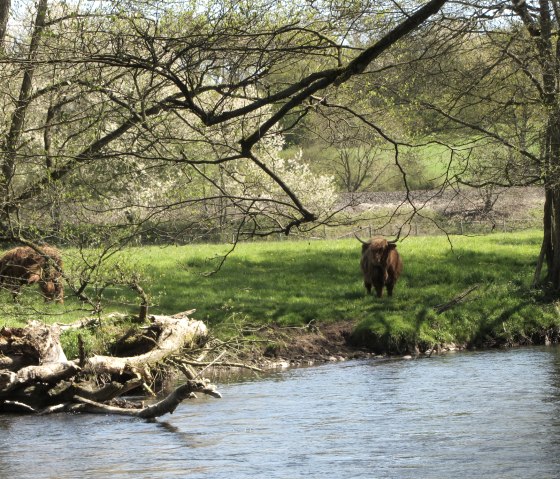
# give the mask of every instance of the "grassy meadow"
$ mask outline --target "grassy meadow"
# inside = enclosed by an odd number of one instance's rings
[[[457,159],[457,152],[474,145],[465,145],[465,139],[461,137],[460,142],[462,146],[456,148],[455,153],[456,157],[452,165],[448,164],[451,159],[449,149],[438,143],[431,143],[427,138],[424,144],[415,147],[401,146],[399,150],[399,165],[407,172],[407,182],[410,189],[423,189],[437,187],[441,184],[441,179],[456,168],[463,170]],[[395,153],[392,147],[387,148],[371,148],[375,153],[375,171],[379,172],[374,187],[375,191],[397,191],[405,188],[402,177],[402,171],[395,163]],[[327,147],[322,143],[314,145],[307,145],[303,150],[303,160],[309,163],[316,172],[331,175],[339,154],[335,147]],[[360,151],[355,148],[347,148],[350,155],[349,162],[355,165]],[[283,152],[284,157],[293,157],[299,152],[299,147],[290,147]],[[317,163],[317,158],[321,158],[321,162]],[[450,143],[453,143],[453,139],[449,138]]]
[[[380,350],[403,351],[415,344],[426,345],[445,342],[467,343],[477,346],[539,341],[543,331],[560,327],[560,316],[554,305],[547,303],[539,292],[530,291],[529,287],[540,245],[540,235],[537,231],[473,237],[452,237],[451,245],[444,236],[409,238],[398,246],[405,264],[404,271],[392,298],[379,299],[365,294],[359,266],[360,247],[356,240],[260,243],[241,244],[216,275],[204,276],[215,264],[214,258],[226,250],[219,246],[201,246],[145,251],[162,281],[153,285],[153,293],[159,293],[160,304],[155,308],[163,313],[197,307],[197,317],[218,329],[232,322],[257,326],[273,322],[283,326],[303,326],[310,322],[357,321],[353,340]],[[434,307],[447,302],[474,285],[479,285],[462,303],[439,315],[435,313]]]
[[[560,315],[554,303],[547,302],[541,293],[529,289],[540,244],[540,233],[534,231],[472,237],[451,237],[451,245],[445,237],[409,237],[397,247],[404,259],[404,271],[392,298],[366,296],[359,267],[360,245],[356,240],[263,242],[239,244],[217,273],[210,275],[229,248],[224,245],[204,245],[132,248],[123,254],[143,276],[145,289],[149,291],[154,304],[151,312],[165,315],[196,308],[195,318],[204,320],[219,335],[241,327],[253,328],[272,323],[285,327],[304,326],[313,321],[317,323],[350,320],[357,322],[352,340],[380,351],[404,352],[416,346],[428,347],[436,343],[454,342],[474,346],[507,345],[543,341],[545,332],[550,330],[549,335],[560,327]],[[69,298],[64,305],[45,305],[30,292],[37,288],[25,288],[21,304],[10,314],[4,309],[4,323],[13,324],[31,318],[63,322],[88,315],[77,302]],[[124,288],[105,291],[106,311],[136,311],[134,296]],[[479,286],[463,301],[440,315],[433,308],[447,302],[475,285]],[[4,292],[0,298],[5,308],[13,308],[10,297]]]

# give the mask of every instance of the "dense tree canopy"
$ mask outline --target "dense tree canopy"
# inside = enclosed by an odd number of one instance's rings
[[[173,2],[104,2],[73,5],[43,0],[28,12],[11,11],[20,23],[5,35],[1,102],[7,119],[2,135],[2,216],[6,239],[32,234],[31,225],[38,227],[42,236],[63,233],[62,224],[71,212],[72,217],[101,227],[120,221],[136,224],[166,212],[168,218],[185,205],[198,224],[223,216],[250,232],[290,231],[294,226],[329,218],[333,212],[299,193],[310,189],[287,180],[290,161],[279,161],[274,144],[312,112],[325,107],[328,95],[356,75],[362,74],[397,42],[437,12],[444,1],[433,1],[420,8],[411,3],[396,11],[393,5],[291,2],[203,2],[187,6]],[[238,177],[244,161],[260,171],[276,185],[274,193]],[[328,196],[329,179],[320,180]],[[292,176],[306,177],[296,169]]]

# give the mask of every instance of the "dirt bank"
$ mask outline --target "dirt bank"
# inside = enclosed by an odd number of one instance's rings
[[[365,346],[356,346],[352,344],[352,336],[356,323],[352,321],[341,321],[316,326],[312,325],[301,328],[284,328],[271,325],[264,332],[262,338],[268,342],[264,350],[257,348],[240,358],[246,363],[254,365],[266,370],[302,366],[354,359],[369,358],[400,357],[404,358],[427,357],[438,354],[460,351],[470,349],[485,349],[508,348],[532,345],[541,345],[560,344],[560,329],[537,332],[530,337],[523,337],[514,342],[505,342],[499,339],[494,339],[487,337],[484,343],[476,344],[457,344],[453,343],[434,345],[433,350],[429,349],[423,350],[406,348],[404,344],[397,352],[388,345],[382,345],[380,339],[379,346],[375,351]]]
[[[301,328],[286,328],[270,325],[262,336],[268,343],[264,350],[255,349],[240,359],[264,369],[270,369],[302,366],[353,359],[395,356],[407,357],[418,356],[419,351],[411,356],[408,351],[401,354],[376,353],[368,348],[352,345],[350,339],[356,324],[356,321],[341,321],[327,324],[313,325]],[[438,347],[437,353],[463,349],[457,345],[452,344]],[[431,351],[425,351],[421,355],[431,355]]]
[[[263,352],[263,357],[259,360],[265,365],[269,363],[286,363],[290,365],[301,365],[363,357],[371,357],[372,353],[349,345],[348,340],[355,326],[355,321],[343,321],[328,324],[312,325],[301,328],[283,328],[272,326],[265,332],[265,338],[270,342]]]

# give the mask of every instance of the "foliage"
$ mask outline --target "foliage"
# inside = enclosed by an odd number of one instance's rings
[[[399,12],[387,12],[383,6],[330,4],[318,9],[307,2],[295,1],[285,5],[267,1],[235,5],[219,0],[178,6],[175,2],[155,1],[68,3],[42,0],[27,12],[12,8],[8,29],[0,39],[4,70],[0,78],[0,106],[5,113],[5,122],[0,129],[0,219],[4,241],[46,240],[79,246],[95,244],[116,248],[131,241],[136,234],[157,236],[160,226],[177,237],[193,230],[189,238],[214,235],[224,229],[239,234],[287,233],[306,224],[331,221],[333,200],[330,174],[313,179],[317,173],[294,156],[289,160],[279,155],[285,133],[296,129],[305,118],[328,106],[319,96],[345,84],[401,38],[434,15],[446,0],[434,0],[419,9],[413,4]],[[377,35],[361,36],[376,29]]]
[[[308,165],[301,161],[301,152],[290,158],[283,158],[279,156],[281,149],[277,147],[268,147],[263,161],[274,174],[282,178],[284,183],[307,205],[312,208],[319,220],[324,220],[334,213],[337,200],[333,178],[326,175],[319,175],[312,172]],[[255,212],[268,216],[275,221],[282,221],[283,216],[289,220],[293,220],[292,208],[284,190],[254,162],[247,160],[236,164],[233,170],[228,171],[225,186],[231,196],[247,202],[246,212],[250,213]]]

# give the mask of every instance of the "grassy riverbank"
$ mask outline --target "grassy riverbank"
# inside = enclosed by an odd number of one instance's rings
[[[396,288],[394,297],[379,299],[365,295],[359,268],[360,247],[356,240],[296,242],[241,243],[216,274],[206,274],[215,269],[227,247],[222,245],[201,245],[178,247],[152,247],[136,248],[126,253],[136,264],[147,280],[146,285],[155,303],[151,312],[165,314],[196,308],[195,318],[206,321],[216,333],[226,336],[234,330],[245,327],[255,328],[273,323],[281,328],[352,320],[356,326],[352,337],[356,344],[367,345],[378,351],[403,352],[417,345],[423,348],[439,343],[456,343],[483,346],[498,344],[508,345],[543,341],[547,331],[550,338],[560,326],[560,316],[555,305],[545,301],[539,292],[530,291],[529,286],[540,244],[539,231],[473,237],[453,237],[451,246],[445,237],[410,237],[398,246],[405,263],[404,273]],[[49,306],[49,312],[63,315],[43,316],[51,321],[64,321],[86,314],[75,312],[77,304],[70,300],[63,306]],[[107,294],[111,299],[108,309],[123,310],[121,302],[134,299],[126,290],[107,290]],[[438,315],[434,308],[449,301],[474,286],[478,286],[462,302]],[[39,311],[44,306],[37,302],[35,306]]]
[[[423,345],[452,342],[477,346],[496,344],[512,344],[542,341],[544,332],[560,327],[560,317],[555,306],[546,302],[539,292],[530,291],[529,287],[540,245],[539,232],[525,232],[474,237],[453,237],[451,246],[445,237],[425,237],[409,238],[398,246],[406,266],[393,298],[380,299],[365,295],[359,268],[359,246],[355,240],[304,242],[257,243],[240,245],[218,274],[206,277],[202,274],[212,269],[214,263],[210,258],[226,250],[218,246],[202,246],[150,252],[153,256],[152,265],[164,279],[154,290],[164,293],[158,309],[169,312],[192,306],[197,308],[199,317],[218,329],[230,323],[261,325],[273,322],[283,326],[302,326],[312,321],[317,323],[353,320],[357,326],[352,338],[359,344],[366,344],[378,350],[403,351],[417,343]],[[441,314],[436,314],[434,308],[449,301],[474,286],[478,286],[464,301]],[[167,252],[165,259],[156,259]],[[173,269],[174,261],[180,266]]]

